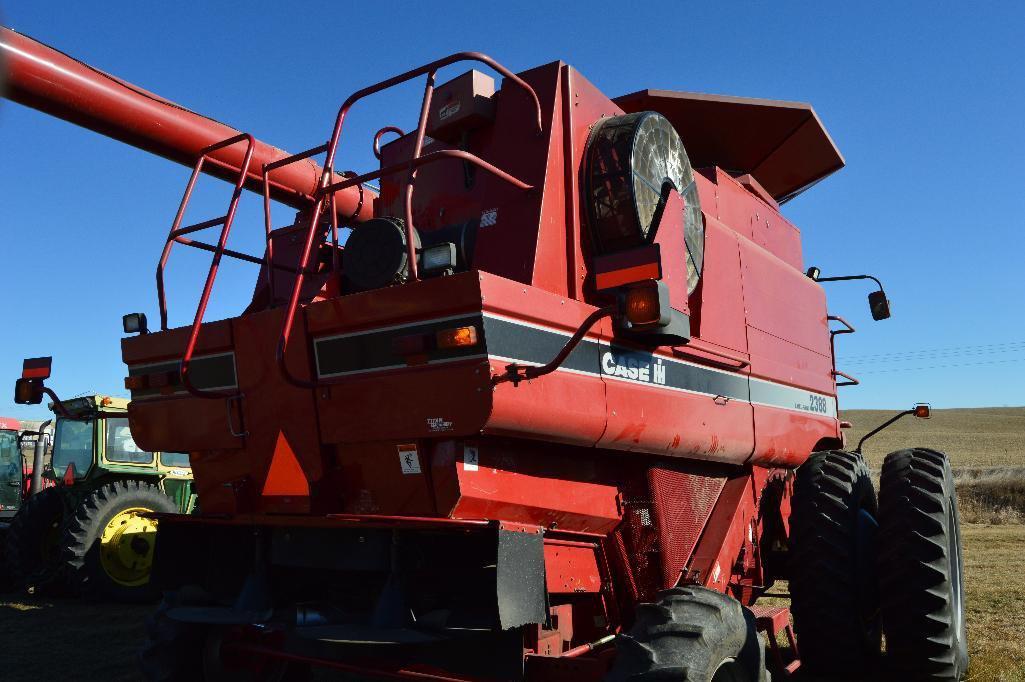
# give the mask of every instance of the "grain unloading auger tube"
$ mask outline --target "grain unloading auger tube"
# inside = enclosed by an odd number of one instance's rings
[[[28,36],[6,27],[0,27],[0,67],[5,71],[0,83],[5,98],[184,165],[192,166],[203,149],[239,134],[237,130],[109,74]],[[321,182],[323,169],[312,161],[293,165],[276,174],[270,188],[274,199],[299,208],[307,207]],[[366,219],[372,215],[370,189],[354,189],[336,195],[336,209],[347,218]],[[236,148],[225,148],[213,158],[207,169],[209,174],[233,180],[241,167],[243,152]],[[257,141],[253,152],[254,168],[287,157],[288,152]],[[247,188],[262,192],[260,173],[253,173],[247,180]]]
[[[313,665],[392,679],[765,679],[766,652],[758,631],[795,637],[786,609],[755,604],[777,579],[792,581],[797,644],[809,666],[821,672],[873,672],[880,629],[873,534],[892,539],[913,509],[878,504],[860,453],[847,451],[837,412],[833,341],[854,328],[828,312],[821,283],[841,279],[804,269],[799,232],[778,207],[844,164],[809,105],[648,90],[611,101],[570,66],[556,62],[515,74],[483,54],[458,53],[357,91],[341,105],[326,143],[273,161],[257,160],[252,139],[233,131],[194,150],[197,175],[212,154],[231,148],[240,156],[227,217],[183,226],[191,185],[168,234],[168,244],[201,229],[222,228],[193,324],[150,331],[142,314],[126,315],[123,350],[133,435],[143,448],[190,452],[203,514],[160,519],[153,578],[168,591],[153,623],[142,666],[151,679],[218,679],[235,674],[281,676]],[[381,168],[339,177],[323,174],[294,225],[274,223],[271,186],[279,173],[318,157],[331,170],[348,111],[370,96],[413,78],[425,80],[423,101],[411,133],[387,120],[372,141]],[[266,246],[253,298],[239,316],[209,323],[204,318],[239,197],[256,170],[264,182]],[[893,486],[911,486],[908,470],[920,465],[942,480],[942,455],[914,452],[893,458]],[[370,180],[381,184],[367,220],[353,221],[334,205]],[[439,70],[470,61],[502,76],[501,82],[477,70],[440,83]],[[931,542],[957,554],[956,512]],[[929,656],[922,641],[904,641],[900,669]],[[771,645],[770,665],[785,675],[801,664]],[[949,560],[941,586],[958,596],[959,560]],[[889,306],[881,290],[871,298],[873,317],[886,318]],[[917,600],[915,617],[928,621],[927,600]],[[952,680],[964,667],[958,659],[942,673]]]

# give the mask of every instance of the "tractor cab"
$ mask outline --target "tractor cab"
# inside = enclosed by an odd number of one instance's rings
[[[0,417],[0,519],[7,519],[15,514],[21,503],[24,475],[22,458],[19,443],[19,424],[16,420]]]
[[[136,469],[140,467],[158,467],[158,454],[139,449],[132,437],[127,420],[127,400],[104,396],[88,396],[69,400],[63,403],[67,415],[57,415],[52,463],[55,476],[61,479],[81,479],[89,475],[94,466],[106,471],[118,471],[125,467]],[[55,411],[55,406],[51,402],[50,409]]]
[[[162,481],[166,493],[177,501],[187,504],[191,489],[192,473],[188,455],[184,453],[148,452],[137,445],[130,430],[127,413],[128,399],[93,394],[63,401],[64,413],[60,412],[52,402],[49,406],[57,415],[51,464],[48,474],[56,481],[69,485],[88,479],[94,480],[111,477],[156,476]]]

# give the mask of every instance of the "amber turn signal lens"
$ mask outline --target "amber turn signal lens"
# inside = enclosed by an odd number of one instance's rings
[[[626,309],[626,316],[629,322],[634,325],[646,325],[659,322],[661,315],[661,308],[657,287],[642,286],[633,288],[627,292]]]
[[[438,331],[436,336],[437,346],[440,349],[448,349],[464,347],[470,347],[476,345],[478,340],[475,326],[465,326]]]
[[[931,416],[931,406],[927,404],[917,404],[914,408],[914,416],[918,418],[929,419]]]
[[[134,375],[132,376],[125,377],[124,384],[126,389],[131,390],[139,390],[147,387],[147,377],[144,375]]]

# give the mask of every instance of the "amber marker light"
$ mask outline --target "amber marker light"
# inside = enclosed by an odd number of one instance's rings
[[[657,286],[640,286],[629,289],[626,295],[626,316],[629,322],[634,325],[646,325],[659,322],[661,317],[661,306]]]
[[[931,418],[931,406],[925,403],[921,403],[915,405],[913,412],[914,416],[918,418],[927,419]]]
[[[436,336],[437,346],[440,349],[449,349],[475,346],[478,341],[476,326],[462,326],[464,327],[451,328],[438,331]]]

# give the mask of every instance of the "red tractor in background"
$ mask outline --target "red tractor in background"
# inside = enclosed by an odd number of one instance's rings
[[[842,158],[809,105],[651,90],[609,99],[570,66],[556,61],[516,75],[478,52],[457,54],[359,90],[343,102],[326,143],[292,156],[147,94],[11,31],[4,31],[11,98],[195,166],[157,267],[160,330],[149,330],[144,314],[126,315],[123,347],[132,434],[143,449],[190,452],[202,514],[161,517],[153,573],[168,595],[153,621],[142,664],[149,679],[283,679],[317,665],[372,678],[454,680],[760,680],[766,677],[764,630],[778,668],[830,675],[873,674],[886,632],[888,666],[903,678],[958,679],[967,669],[958,517],[948,461],[933,450],[903,450],[886,458],[878,501],[861,453],[845,449],[835,390],[854,381],[834,367],[833,341],[854,329],[826,309],[824,277],[804,267],[799,231],[780,214],[780,205],[843,166]],[[420,76],[427,80],[416,129],[407,134],[387,120],[372,141],[381,168],[362,174],[334,170],[347,113],[364,98]],[[162,274],[175,243],[213,253],[193,325],[169,329]],[[259,265],[255,293],[239,317],[207,323],[203,316],[224,256]],[[266,252],[246,255],[226,246],[243,188],[264,194]],[[235,182],[225,215],[185,225],[189,197],[203,171]],[[785,608],[760,608],[756,602],[776,580],[789,580],[796,640]],[[439,85],[437,71],[459,62],[488,66],[504,81],[473,70]],[[42,400],[43,381],[26,376],[15,390],[19,403]],[[272,200],[300,209],[293,225],[275,223]],[[800,660],[783,661],[775,641],[785,630]],[[870,296],[874,319],[890,315],[882,288]],[[215,228],[215,243],[199,242],[197,232]]]
[[[20,421],[7,417],[0,417],[0,521],[6,521],[16,513],[27,490],[25,488],[25,483],[30,472],[26,471],[27,464],[23,458],[20,446],[21,442]]]

